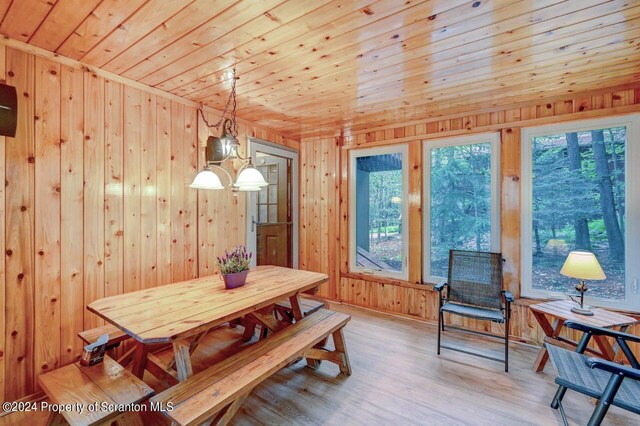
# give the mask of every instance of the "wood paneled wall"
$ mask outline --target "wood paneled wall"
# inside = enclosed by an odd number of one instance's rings
[[[78,359],[82,345],[77,332],[102,324],[102,320],[85,309],[86,304],[97,298],[215,273],[214,259],[222,250],[245,241],[245,195],[235,197],[228,191],[198,191],[188,188],[202,161],[205,152],[199,146],[209,134],[209,129],[200,124],[195,106],[108,79],[78,66],[73,66],[0,45],[0,79],[16,87],[19,97],[18,130],[15,138],[0,137],[0,199],[0,251],[3,255],[0,270],[0,401],[11,401],[36,391],[36,376]],[[298,142],[243,121],[239,128],[239,137],[245,150],[247,137],[252,136],[296,147]]]
[[[501,132],[501,248],[506,261],[504,272],[505,286],[519,297],[520,286],[520,127],[570,120],[636,112],[640,112],[640,88],[618,89],[614,90],[580,94],[573,98],[550,99],[543,102],[516,106],[510,109],[477,113],[375,128],[345,136],[303,140],[301,145],[302,165],[302,195],[301,241],[305,242],[300,254],[301,267],[327,273],[333,277],[326,287],[321,290],[321,295],[337,301],[398,314],[429,321],[437,321],[437,294],[430,284],[422,284],[422,141],[463,134],[496,131]],[[350,212],[348,202],[348,151],[355,148],[390,144],[409,143],[409,230],[409,281],[400,281],[350,273],[348,266],[348,220]],[[540,343],[544,336],[527,307],[533,300],[519,299],[513,309],[512,336],[531,343]],[[500,334],[500,326],[457,317],[450,320],[464,326]],[[329,173],[320,167],[324,163],[336,168],[337,173]],[[333,218],[326,218],[327,212],[334,212]],[[338,230],[335,236],[335,222]]]

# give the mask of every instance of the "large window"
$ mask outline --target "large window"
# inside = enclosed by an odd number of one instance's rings
[[[639,181],[633,170],[638,168],[637,145],[632,139],[636,117],[625,117],[617,119],[597,120],[527,129],[523,130],[523,198],[522,206],[523,216],[522,229],[523,257],[522,261],[523,295],[548,297],[556,293],[575,294],[576,279],[562,276],[559,272],[570,250],[585,250],[595,253],[606,275],[606,280],[588,282],[590,302],[620,308],[637,306],[638,239],[638,187],[630,184]]]
[[[424,220],[424,276],[426,281],[434,283],[444,280],[447,276],[448,271],[449,249],[457,249],[479,251],[499,251],[499,199],[498,194],[499,134],[481,134],[435,141],[425,141],[424,146],[424,197],[425,201]]]
[[[351,151],[350,184],[350,245],[350,267],[352,271],[375,274],[403,279],[407,279],[407,230],[408,202],[407,198],[408,172],[406,167],[407,145],[380,148],[376,148]]]

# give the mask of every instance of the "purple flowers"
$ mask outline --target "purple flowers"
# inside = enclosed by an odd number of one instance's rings
[[[236,273],[249,270],[250,266],[250,260],[252,257],[252,253],[248,252],[243,244],[242,246],[236,246],[232,252],[225,250],[225,255],[221,257],[217,257],[218,264],[220,268],[220,272],[224,275]]]

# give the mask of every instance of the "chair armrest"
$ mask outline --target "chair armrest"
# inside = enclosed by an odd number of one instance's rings
[[[636,336],[628,333],[625,333],[609,329],[602,328],[588,325],[572,321],[567,321],[564,325],[569,328],[577,330],[594,335],[602,335],[634,342],[640,343],[640,336]]]
[[[634,368],[598,358],[592,358],[589,358],[585,361],[588,366],[593,369],[598,369],[609,372],[609,373],[621,375],[636,380],[640,380],[640,370]]]
[[[437,284],[434,286],[434,290],[435,290],[441,293],[444,288],[448,286],[449,285],[445,282]]]
[[[504,290],[503,292],[505,300],[510,303],[514,302],[515,300],[514,296],[513,295],[510,291]]]

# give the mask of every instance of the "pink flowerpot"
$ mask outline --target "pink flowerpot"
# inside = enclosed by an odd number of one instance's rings
[[[243,286],[246,282],[247,277],[249,272],[248,270],[240,272],[231,274],[224,275],[222,276],[227,289],[231,289],[236,288]]]

